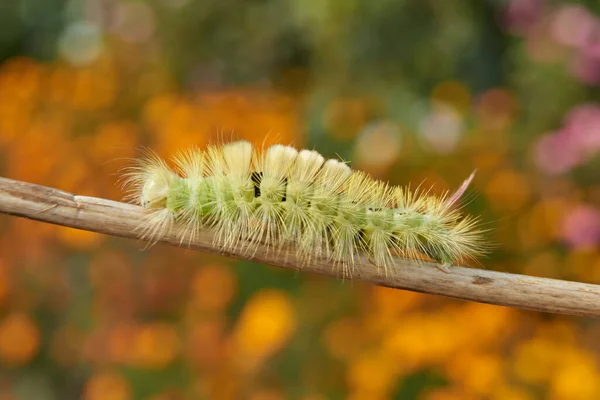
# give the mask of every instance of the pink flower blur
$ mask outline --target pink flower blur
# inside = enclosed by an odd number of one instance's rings
[[[565,218],[562,231],[564,240],[570,245],[574,247],[592,247],[597,245],[600,241],[600,212],[591,206],[585,205],[581,205],[572,209]]]
[[[596,55],[597,50],[594,48],[599,45],[595,45],[595,46],[582,49],[573,59],[571,62],[570,69],[573,76],[579,81],[588,85],[600,85],[600,56]],[[593,53],[587,50],[588,48],[593,48]]]
[[[544,0],[512,0],[506,9],[505,18],[505,24],[509,30],[517,34],[525,34],[529,29],[533,25],[538,21],[542,14],[545,2]]]
[[[549,174],[558,174],[566,172],[595,156],[600,150],[600,105],[590,103],[577,106],[570,111],[566,118],[563,126],[559,132],[544,135],[536,144],[534,152],[534,160],[539,169]]]
[[[600,105],[589,103],[577,106],[570,111],[565,120],[563,131],[570,137],[576,147],[581,148],[581,153],[589,156],[593,155],[600,150]]]
[[[553,36],[558,43],[568,46],[575,47],[581,47],[589,44],[594,34],[600,27],[600,22],[585,7],[578,5],[564,5],[555,13],[552,29]]]
[[[578,149],[570,138],[562,132],[552,134],[547,134],[540,139],[535,147],[534,154],[534,160],[539,169],[548,174],[560,174],[568,171],[580,163],[580,158]]]

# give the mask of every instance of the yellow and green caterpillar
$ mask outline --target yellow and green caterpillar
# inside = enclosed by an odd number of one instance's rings
[[[430,258],[445,266],[480,256],[484,251],[482,232],[477,226],[477,218],[462,215],[456,204],[474,178],[472,174],[453,195],[446,194],[439,196],[392,186],[372,178],[363,172],[351,170],[344,162],[332,159],[327,160],[316,151],[295,149],[285,145],[274,145],[264,150],[255,149],[249,142],[240,141],[210,146],[204,151],[194,148],[177,153],[173,159],[174,169],[152,152],[148,152],[127,171],[124,178],[131,200],[149,210],[148,225],[143,227],[146,239],[157,240],[166,230],[176,227],[182,240],[191,242],[201,229],[215,229],[216,244],[225,248],[244,248],[252,252],[254,243],[262,242],[275,252],[285,246],[291,247],[302,264],[316,257],[322,257],[343,268],[345,274],[350,275],[358,255],[365,255],[387,272],[396,256],[414,259]]]

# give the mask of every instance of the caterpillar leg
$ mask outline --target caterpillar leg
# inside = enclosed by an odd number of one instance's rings
[[[451,273],[450,268],[452,264],[453,259],[449,253],[445,251],[440,249],[439,251],[438,249],[438,256],[433,259],[438,262],[437,267],[440,271],[447,273]]]

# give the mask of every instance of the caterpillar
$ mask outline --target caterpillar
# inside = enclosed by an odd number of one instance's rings
[[[254,252],[259,241],[275,252],[289,245],[301,265],[308,263],[315,257],[323,257],[331,261],[333,266],[343,268],[343,276],[351,276],[359,255],[364,255],[387,273],[394,263],[394,256],[418,260],[429,259],[440,264],[439,268],[447,272],[451,264],[475,258],[484,253],[482,232],[478,227],[478,218],[462,214],[457,204],[474,177],[474,173],[452,194],[432,195],[427,191],[392,186],[374,179],[364,172],[353,170],[341,160],[326,159],[315,150],[300,150],[280,144],[257,150],[247,140],[210,146],[203,150],[191,148],[176,153],[172,159],[172,166],[149,149],[123,173],[124,188],[128,193],[126,199],[140,205],[148,211],[146,222],[141,228],[143,238],[155,243],[168,230],[175,228],[181,241],[191,243],[201,229],[214,229],[215,245],[221,248]]]

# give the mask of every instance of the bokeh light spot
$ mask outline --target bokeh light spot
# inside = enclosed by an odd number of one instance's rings
[[[23,365],[31,361],[37,354],[40,344],[40,333],[38,328],[34,321],[28,315],[19,313],[14,313],[3,317],[0,321],[0,362],[7,365],[18,366]]]
[[[83,66],[88,65],[98,58],[102,49],[102,33],[100,28],[95,24],[85,21],[79,21],[68,25],[60,40],[59,47],[61,53],[67,61],[76,66]]]

